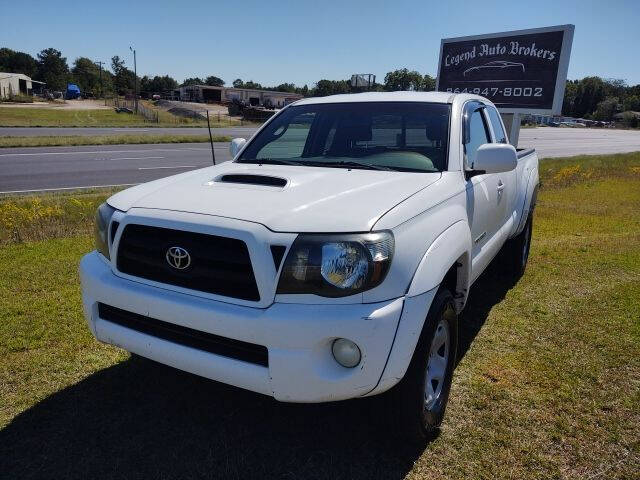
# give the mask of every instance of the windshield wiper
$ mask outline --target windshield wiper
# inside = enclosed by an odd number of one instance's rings
[[[392,171],[396,171],[394,168],[355,161],[331,161],[327,162],[323,161],[299,161],[280,159],[266,158],[264,159],[242,159],[237,162],[240,163],[254,163],[259,164],[282,165],[307,166],[326,167],[337,167],[356,168],[373,170]]]
[[[394,171],[394,169],[389,167],[354,161],[332,161],[328,162],[320,161],[303,163],[314,166],[339,167],[357,168],[373,170]]]
[[[268,158],[263,159],[253,159],[245,160],[243,159],[238,161],[238,163],[254,163],[258,164],[279,165],[293,165],[297,166],[305,164],[301,162],[290,160],[278,159]]]

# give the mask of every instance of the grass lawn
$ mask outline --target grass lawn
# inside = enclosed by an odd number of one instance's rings
[[[195,143],[210,142],[209,135],[162,135],[146,134],[130,135],[126,135],[103,135],[85,136],[81,135],[67,136],[34,136],[22,137],[0,136],[0,148],[17,147],[62,146],[95,145],[143,144],[178,143]],[[228,136],[213,135],[213,142],[230,142],[232,137]]]
[[[9,108],[0,106],[0,127],[148,127],[162,127],[201,126],[206,125],[206,120],[178,117],[166,112],[160,114],[159,123],[146,121],[141,115],[122,113],[116,113],[114,109],[97,110],[67,110],[60,108]],[[212,126],[219,127],[240,125],[240,121],[230,121],[212,122]]]
[[[386,437],[375,418],[380,415],[375,398],[327,405],[288,405],[132,357],[121,350],[94,342],[82,318],[77,266],[81,256],[92,249],[91,213],[107,194],[94,192],[0,199],[0,472],[8,478],[441,478],[638,478],[640,460],[640,153],[606,156],[543,160],[541,167],[542,187],[536,212],[530,264],[524,277],[515,285],[506,284],[496,261],[472,289],[469,303],[461,318],[460,359],[455,373],[448,411],[440,436],[424,447],[413,447]]]

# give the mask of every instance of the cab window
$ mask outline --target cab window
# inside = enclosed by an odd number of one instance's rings
[[[495,139],[494,138],[495,143],[508,143],[507,139],[499,114],[495,108],[491,107],[486,107],[493,130]]]
[[[478,148],[482,145],[490,142],[490,137],[481,108],[473,112],[470,117],[468,125],[469,129],[469,141],[464,146],[466,162],[467,167],[472,168],[475,161]]]

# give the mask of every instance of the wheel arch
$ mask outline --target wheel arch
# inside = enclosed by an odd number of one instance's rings
[[[535,209],[539,187],[539,175],[538,168],[533,168],[530,172],[526,186],[526,191],[523,206],[518,225],[511,237],[518,235],[524,228],[526,222],[530,214]]]
[[[438,236],[427,250],[417,268],[407,291],[407,297],[416,296],[433,289],[441,285],[445,285],[449,289],[456,300],[457,311],[459,312],[466,302],[471,274],[471,235],[469,226],[466,221],[460,220],[449,227]]]
[[[471,265],[471,235],[468,222],[460,220],[449,227],[437,237],[424,255],[412,279],[404,301],[403,310],[385,368],[376,387],[366,395],[375,395],[390,389],[403,378],[408,368],[425,325],[426,319],[436,294],[443,284],[450,289],[455,301],[457,314],[463,309],[468,294]]]

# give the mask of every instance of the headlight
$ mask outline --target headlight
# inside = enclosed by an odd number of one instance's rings
[[[389,269],[394,249],[394,238],[390,231],[363,234],[329,235],[303,234],[295,240],[286,258],[277,291],[278,294],[293,293],[301,293],[314,294],[327,297],[338,297],[352,295],[375,287],[383,281]]]
[[[110,221],[113,214],[116,210],[105,202],[98,207],[96,212],[94,230],[96,250],[110,260],[110,256],[108,242],[108,233]]]

